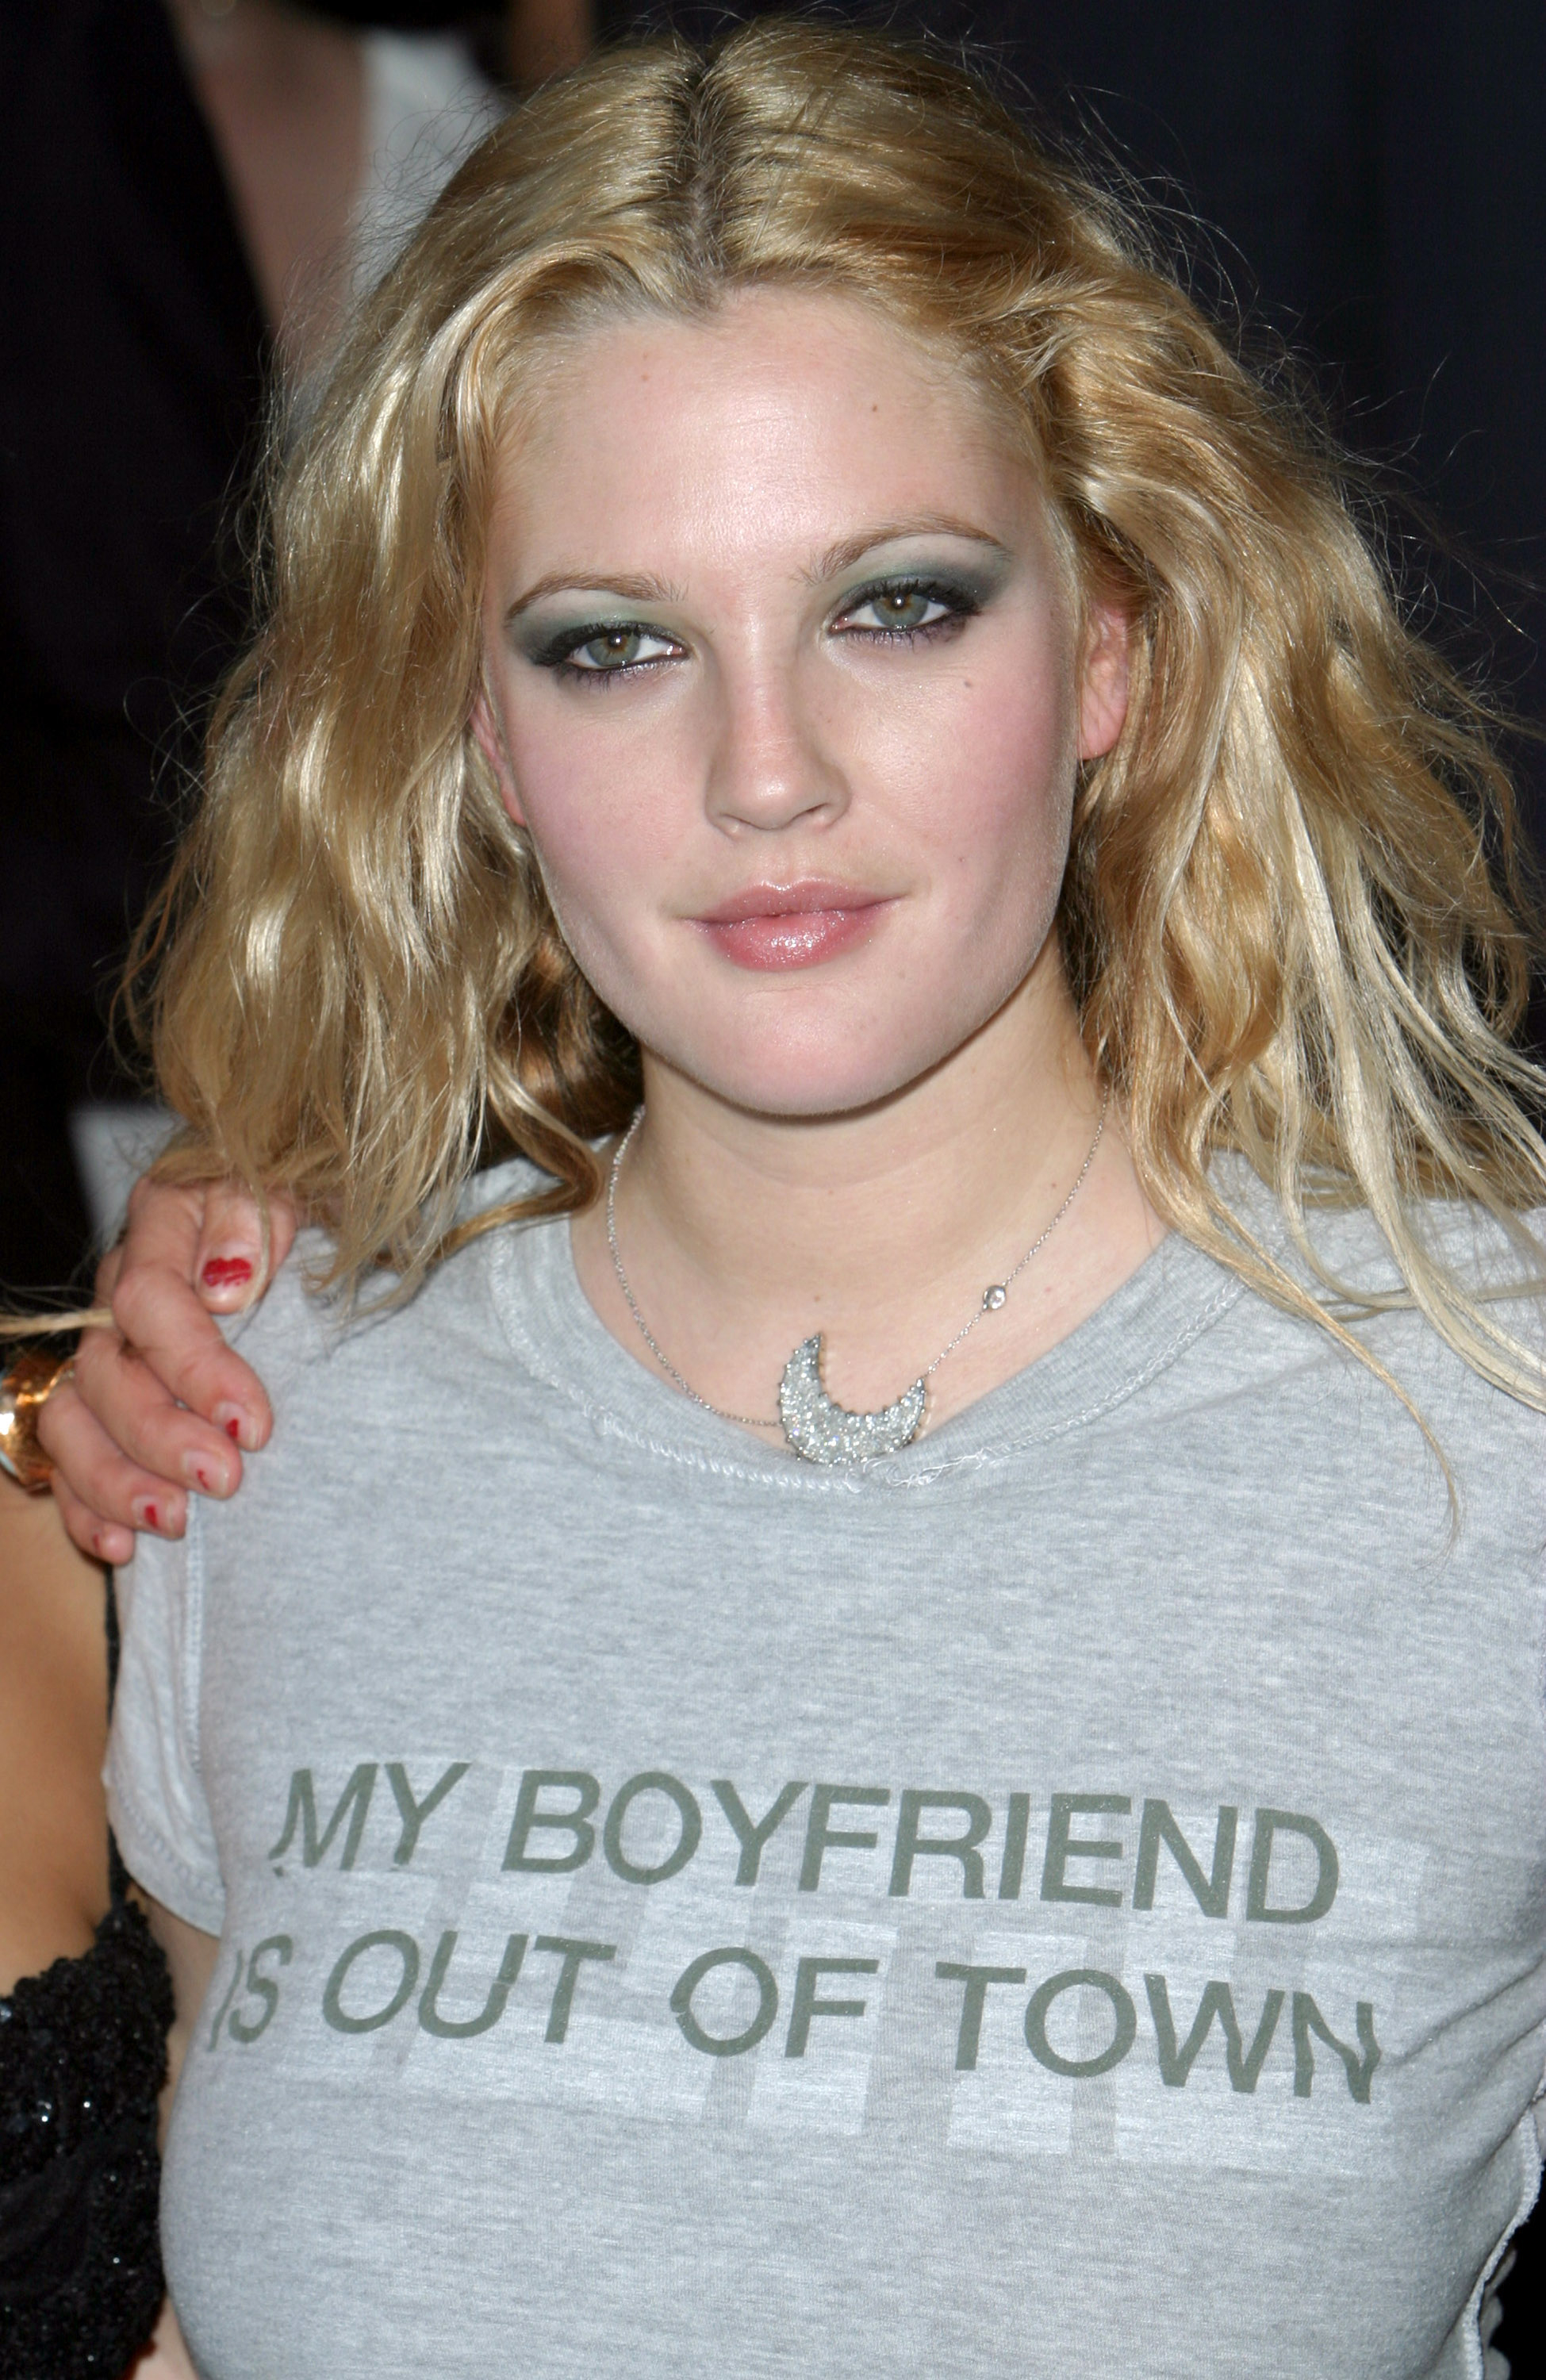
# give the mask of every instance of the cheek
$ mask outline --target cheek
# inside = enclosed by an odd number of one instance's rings
[[[972,910],[980,926],[991,917],[1011,933],[1041,916],[1060,887],[1068,857],[1076,764],[1076,725],[1071,698],[1056,685],[1007,669],[976,671],[939,688],[927,718],[888,722],[876,736],[871,758],[872,773],[888,791],[887,805],[917,844],[930,853],[950,906]]]
[[[570,722],[511,719],[506,734],[525,819],[551,904],[574,955],[605,998],[600,975],[611,975],[607,953],[632,949],[650,912],[648,893],[666,887],[672,856],[680,852],[685,825],[671,789],[687,780],[683,756],[656,747],[671,739],[575,735]],[[591,697],[599,706],[611,698]]]

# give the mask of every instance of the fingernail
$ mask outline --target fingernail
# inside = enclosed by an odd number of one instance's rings
[[[183,1520],[178,1502],[175,1498],[147,1498],[136,1499],[131,1508],[136,1527],[140,1530],[154,1532],[166,1537],[176,1537],[182,1535]]]
[[[223,1403],[216,1407],[213,1417],[215,1422],[236,1445],[242,1445],[244,1430],[248,1427],[247,1417],[238,1408]]]
[[[185,1476],[205,1495],[219,1498],[229,1493],[229,1477],[223,1466],[213,1463],[207,1458],[194,1456],[187,1459],[184,1464]]]
[[[253,1265],[249,1259],[243,1256],[211,1257],[204,1265],[201,1277],[204,1285],[211,1291],[244,1285],[253,1278]]]

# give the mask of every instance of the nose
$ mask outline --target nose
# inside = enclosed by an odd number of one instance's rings
[[[779,832],[797,823],[830,824],[848,808],[849,783],[816,715],[812,690],[794,663],[748,662],[721,671],[719,710],[707,780],[706,808],[711,820],[728,833]]]

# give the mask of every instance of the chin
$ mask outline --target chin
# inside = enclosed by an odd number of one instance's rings
[[[862,1112],[900,1093],[950,1054],[948,1048],[930,1049],[923,1054],[856,1048],[852,1040],[841,1050],[813,1050],[808,1046],[770,1059],[766,1050],[707,1061],[701,1052],[682,1062],[682,1070],[717,1098],[749,1113],[796,1120],[831,1118]]]
[[[1034,964],[1014,950],[999,974],[985,968],[948,1003],[917,996],[929,976],[920,967],[912,981],[894,977],[860,998],[848,987],[815,985],[815,969],[788,988],[804,995],[735,1012],[714,984],[690,1023],[680,1002],[636,1013],[626,1020],[644,1050],[713,1097],[751,1115],[814,1120],[860,1114],[900,1095],[945,1064],[976,1037],[1024,984]]]

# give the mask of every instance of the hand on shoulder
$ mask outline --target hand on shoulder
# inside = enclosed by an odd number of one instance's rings
[[[179,1186],[146,1179],[135,1188],[125,1237],[98,1270],[98,1301],[113,1309],[114,1326],[84,1333],[72,1374],[50,1397],[39,1424],[39,1440],[55,1465],[54,1488],[68,1534],[81,1550],[112,1564],[130,1560],[137,1529],[178,1537],[186,1525],[187,1491],[227,1496],[241,1483],[241,1452],[262,1447],[272,1429],[272,1412],[260,1380],[225,1342],[215,1317],[239,1311],[259,1296],[293,1245],[297,1223],[292,1206],[279,1196],[271,1202],[269,1266],[264,1272],[261,1221],[254,1200],[234,1183]]]

